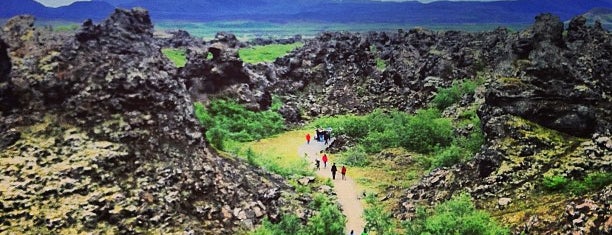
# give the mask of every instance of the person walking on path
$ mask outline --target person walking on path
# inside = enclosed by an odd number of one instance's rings
[[[332,176],[333,180],[335,180],[335,178],[337,170],[336,164],[334,163],[331,168]]]
[[[323,157],[322,155],[322,160],[324,164],[324,168],[326,168],[326,164],[328,160],[328,158],[326,154],[324,153]]]
[[[351,230],[349,234],[350,235],[354,235],[354,230]]]
[[[309,133],[307,133],[306,136],[307,144],[309,144],[311,139],[311,137]]]
[[[341,171],[342,176],[342,180],[346,180],[346,174],[347,168],[344,166],[342,166]]]
[[[320,170],[320,162],[317,158],[315,161],[315,165],[317,170]]]

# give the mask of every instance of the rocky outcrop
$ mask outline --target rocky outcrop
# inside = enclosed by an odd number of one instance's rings
[[[396,215],[400,218],[409,218],[414,215],[414,203],[419,202],[430,205],[446,200],[456,193],[466,191],[470,193],[479,207],[488,210],[503,223],[512,224],[514,232],[539,233],[555,231],[560,233],[581,232],[589,234],[603,234],[611,232],[609,222],[612,215],[603,208],[609,207],[610,191],[608,187],[572,197],[546,192],[542,183],[545,177],[559,176],[570,180],[581,181],[590,173],[612,171],[612,144],[607,145],[610,135],[610,76],[611,72],[608,58],[612,52],[609,34],[597,26],[586,26],[582,17],[573,18],[565,37],[563,33],[563,26],[557,17],[545,14],[537,17],[533,26],[515,35],[507,35],[506,46],[499,48],[510,48],[509,54],[493,66],[494,72],[488,78],[484,103],[478,112],[485,132],[486,143],[472,161],[447,168],[436,169],[411,188],[405,191]]]
[[[571,20],[565,40],[563,36],[563,25],[558,18],[551,15],[542,15],[537,17],[534,26],[520,33],[517,40],[513,45],[513,52],[516,59],[506,62],[515,64],[507,69],[499,69],[500,73],[492,82],[487,92],[486,104],[492,106],[501,108],[505,112],[524,117],[547,127],[562,131],[575,136],[588,137],[597,132],[603,132],[611,130],[612,118],[610,111],[612,103],[610,96],[612,67],[609,60],[612,52],[610,37],[602,28],[586,26],[584,18],[578,17]]]
[[[303,112],[306,117],[350,113],[365,113],[380,107],[393,108],[411,112],[426,106],[439,87],[449,86],[455,80],[475,77],[477,72],[493,66],[506,58],[509,47],[507,43],[511,35],[508,30],[500,29],[492,32],[478,33],[468,33],[455,31],[439,32],[417,28],[407,31],[399,30],[395,32],[374,32],[366,34],[326,32],[307,42],[304,46],[275,62],[276,71],[275,76],[281,79],[273,86],[273,94],[283,94],[284,98],[296,104],[297,108]]]
[[[27,29],[3,34],[2,38],[9,44],[9,54],[12,64],[10,82],[14,84],[14,94],[19,103],[3,109],[0,130],[0,162],[5,170],[0,180],[0,221],[0,230],[18,233],[67,233],[71,231],[125,233],[167,233],[232,234],[242,228],[251,228],[266,216],[274,220],[285,210],[293,210],[281,194],[292,191],[280,177],[268,174],[241,161],[222,157],[209,149],[202,135],[203,131],[193,116],[193,103],[186,85],[154,42],[152,25],[148,13],[144,9],[119,10],[99,25],[86,20],[74,36],[59,44],[54,40],[46,41],[48,36],[33,37],[36,43],[28,42],[28,34],[37,30],[29,24],[4,28]],[[32,46],[31,50],[23,50],[22,46]]]
[[[187,31],[181,30],[173,31],[167,33],[168,36],[164,37],[156,37],[157,41],[156,43],[162,47],[179,48],[197,48],[203,46],[203,41],[199,38],[191,36]]]
[[[293,37],[277,39],[267,38],[256,38],[249,41],[248,40],[248,44],[252,46],[259,45],[281,44],[291,44],[299,42],[303,42],[303,39],[301,35],[294,35]]]
[[[243,46],[243,43],[239,42],[233,34],[225,33],[218,33],[215,38],[205,46],[206,49],[200,52],[192,51],[188,54],[188,62],[185,67],[180,70],[180,76],[187,81],[188,88],[194,100],[207,103],[211,97],[232,99],[242,104],[252,110],[264,110],[269,108],[272,102],[271,95],[267,90],[271,83],[264,75],[268,65],[263,65],[246,66],[239,57],[238,52],[239,47]],[[208,53],[212,54],[212,58],[208,57]],[[261,71],[261,73],[253,71]]]

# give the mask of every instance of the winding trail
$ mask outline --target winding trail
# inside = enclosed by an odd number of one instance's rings
[[[347,173],[346,180],[342,180],[340,172],[342,165],[337,165],[338,171],[336,176],[336,180],[332,180],[334,187],[334,192],[338,195],[338,200],[347,219],[347,222],[345,228],[345,234],[348,234],[349,231],[354,230],[355,234],[360,234],[365,225],[365,221],[363,219],[363,207],[359,198],[359,191],[355,183],[350,176],[351,169],[347,167]],[[305,143],[297,149],[299,156],[304,156],[305,152],[308,156],[308,161],[314,166],[315,159],[321,160],[322,153],[319,153],[327,147],[323,142],[311,141],[309,145]],[[331,171],[331,162],[328,162],[327,168],[323,168],[323,162],[321,162],[320,170],[316,171],[317,175],[324,178],[332,178]],[[330,142],[330,145],[333,141],[333,138]]]

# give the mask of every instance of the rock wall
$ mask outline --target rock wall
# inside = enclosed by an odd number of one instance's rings
[[[74,36],[56,39],[33,27],[33,18],[22,17],[8,23],[1,38],[9,44],[8,54],[12,63],[10,93],[0,93],[4,102],[11,93],[15,99],[2,108],[0,128],[0,160],[2,172],[0,194],[0,230],[12,233],[64,233],[87,232],[132,233],[164,233],[233,234],[241,228],[250,228],[266,216],[276,220],[283,211],[294,210],[280,193],[292,191],[279,176],[271,175],[238,160],[222,157],[210,150],[202,135],[203,131],[193,116],[193,103],[186,85],[154,42],[152,25],[148,13],[144,9],[123,10],[117,9],[110,18],[98,25],[86,20]]]
[[[610,109],[612,102],[610,84],[611,75],[609,57],[612,52],[610,34],[597,25],[586,27],[584,17],[576,17],[569,24],[567,35],[563,35],[563,25],[558,18],[546,13],[537,17],[533,26],[515,35],[510,35],[506,44],[511,46],[507,56],[493,67],[493,73],[487,79],[485,102],[478,112],[485,132],[486,142],[474,160],[448,168],[434,170],[416,185],[406,190],[396,213],[397,217],[407,219],[414,215],[416,203],[434,204],[445,200],[462,191],[469,191],[479,207],[489,211],[504,224],[511,224],[514,232],[534,234],[553,232],[564,233],[605,234],[612,232],[609,222],[612,216],[609,209],[610,185],[598,191],[572,196],[567,194],[547,192],[542,184],[544,177],[560,176],[573,180],[583,180],[587,174],[612,171],[612,147]]]

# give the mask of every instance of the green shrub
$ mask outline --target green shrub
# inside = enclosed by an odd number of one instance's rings
[[[453,127],[450,119],[442,118],[438,110],[432,109],[428,109],[424,110],[419,110],[413,117],[409,118],[405,126],[401,126],[396,129],[402,131],[400,145],[405,148],[411,150],[421,153],[430,153],[441,147],[449,146],[451,144],[453,136]]]
[[[372,194],[368,194],[365,200],[368,206],[364,211],[364,215],[363,216],[366,222],[365,229],[368,231],[376,231],[376,234],[386,235],[390,235],[397,234],[396,229],[395,221],[393,217],[390,213],[385,211],[384,207],[380,204]]]
[[[339,207],[330,201],[326,195],[316,194],[312,203],[309,207],[314,209],[319,212],[310,218],[306,224],[302,224],[297,216],[288,214],[283,216],[277,224],[272,223],[265,219],[263,223],[258,229],[251,233],[255,235],[283,235],[287,234],[304,235],[318,235],[339,234],[343,234],[346,220]]]
[[[585,183],[587,188],[594,190],[598,190],[603,188],[607,186],[608,185],[612,184],[612,172],[595,172],[587,175],[587,176],[584,180]]]
[[[450,88],[444,88],[440,89],[431,102],[433,106],[439,109],[439,110],[443,110],[448,107],[456,103],[461,100],[462,96],[466,95],[473,96],[475,92],[476,87],[479,85],[477,81],[469,80],[465,80],[459,83],[454,83]]]
[[[417,208],[416,218],[406,223],[405,226],[407,234],[470,234],[477,235],[484,234],[488,235],[509,234],[509,230],[497,224],[485,211],[477,210],[474,206],[468,194],[460,194],[445,202],[438,205],[431,211],[421,208]]]
[[[295,43],[291,44],[274,44],[262,46],[258,46],[247,48],[243,48],[239,50],[239,55],[242,60],[246,63],[251,63],[251,64],[263,62],[272,62],[278,58],[283,56],[289,52],[295,49],[303,46],[303,43]]]
[[[396,147],[403,147],[410,150],[422,153],[429,153],[434,152],[437,148],[449,146],[453,138],[453,128],[450,119],[442,118],[439,111],[435,109],[427,109],[419,111],[413,115],[397,111],[384,111],[378,110],[362,117],[351,115],[321,118],[312,123],[311,126],[320,126],[324,127],[329,126],[334,128],[333,135],[338,135],[345,134],[357,140],[358,144],[361,144],[367,153],[375,153],[385,148]]]
[[[220,100],[213,100],[207,109],[200,103],[194,103],[195,114],[197,118],[206,130],[206,135],[209,141],[215,145],[215,143],[221,143],[226,139],[242,142],[251,141],[267,137],[284,131],[284,118],[278,113],[271,110],[259,112],[250,111],[237,103],[232,101]]]
[[[375,45],[371,45],[370,47],[370,51],[374,54],[375,58],[376,68],[381,71],[383,71],[385,70],[387,66],[387,62],[381,58],[380,59],[379,53]]]
[[[590,173],[581,180],[569,180],[565,177],[556,175],[554,176],[547,176],[542,180],[542,184],[544,188],[550,191],[560,191],[560,190],[571,193],[575,195],[580,195],[586,193],[590,191],[600,190],[608,185],[612,184],[612,173],[608,172],[594,172]]]
[[[451,146],[440,151],[433,157],[431,164],[432,168],[444,167],[448,167],[458,163],[467,158],[468,152],[463,148],[459,147],[455,145],[451,145]]]
[[[363,167],[369,165],[370,161],[369,161],[367,153],[365,151],[363,146],[359,145],[349,149],[345,152],[342,154],[342,158],[341,161],[345,164],[349,165],[350,166],[356,166]]]
[[[168,59],[174,63],[177,68],[180,68],[185,66],[187,62],[187,60],[184,49],[164,48],[163,47],[162,52]]]
[[[543,178],[542,184],[545,188],[546,189],[551,191],[560,190],[566,187],[566,186],[569,182],[570,181],[566,178],[562,176],[554,175],[556,176],[547,176]]]

